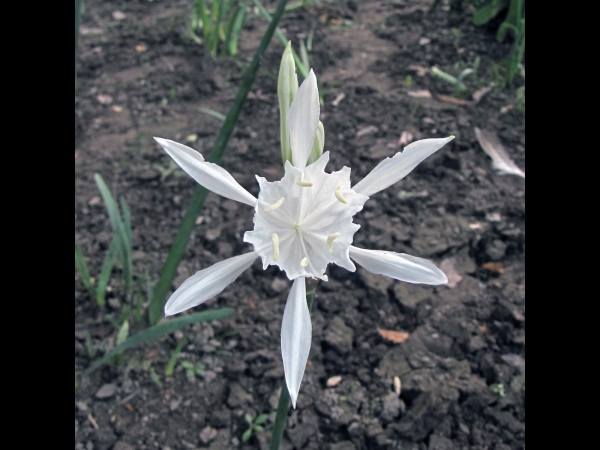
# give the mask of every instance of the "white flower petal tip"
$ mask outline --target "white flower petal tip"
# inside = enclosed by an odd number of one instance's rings
[[[431,262],[425,259],[405,254],[401,254],[393,252],[376,250],[367,250],[351,246],[349,254],[352,259],[364,268],[372,273],[385,275],[398,280],[413,283],[433,285],[440,285],[447,284],[448,280],[447,276],[437,267]]]
[[[320,113],[319,95],[316,77],[312,69],[307,77],[301,85],[293,101],[288,114],[287,125],[289,131],[293,165],[300,169],[304,169],[312,151],[318,126]]]
[[[253,206],[256,204],[257,199],[240,185],[237,182],[226,170],[216,164],[205,161],[202,155],[198,152],[191,148],[179,143],[165,139],[154,137],[154,138],[182,169],[201,185],[213,192],[227,198]]]
[[[399,181],[411,172],[418,164],[441,148],[449,142],[453,140],[456,136],[450,136],[446,138],[436,139],[425,139],[414,142],[405,147],[404,151],[396,153],[393,157],[384,159],[362,180],[353,187],[356,192],[370,197],[376,193],[394,184]]]
[[[238,278],[241,273],[248,269],[259,256],[256,252],[250,252],[245,254],[224,260],[198,272],[186,280],[170,297],[165,306],[165,315],[167,316],[179,313],[200,304],[222,292],[226,287]]]
[[[293,407],[296,408],[296,403],[301,383],[310,351],[312,336],[312,328],[310,316],[306,300],[306,290],[304,277],[300,277],[295,280],[289,294],[284,311],[281,332],[281,345],[286,384],[289,392]]]

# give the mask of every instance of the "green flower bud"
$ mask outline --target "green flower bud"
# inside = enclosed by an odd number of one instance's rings
[[[308,160],[307,165],[313,164],[316,160],[320,158],[323,152],[324,146],[324,127],[321,121],[319,121],[317,131],[314,142],[313,148]]]
[[[280,110],[280,129],[282,156],[284,165],[286,160],[292,162],[292,155],[289,134],[287,127],[287,121],[288,113],[294,98],[298,90],[298,80],[290,41],[287,45],[282,57],[278,79],[278,95]]]

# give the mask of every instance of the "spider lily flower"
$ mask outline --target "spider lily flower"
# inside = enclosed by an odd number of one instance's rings
[[[372,273],[385,275],[406,282],[438,285],[448,283],[445,274],[430,261],[413,256],[388,251],[363,249],[351,245],[359,225],[352,223],[352,217],[361,210],[369,197],[399,181],[424,159],[452,140],[453,136],[442,139],[426,139],[409,144],[403,152],[382,161],[362,180],[352,188],[350,180],[350,170],[347,166],[336,172],[328,173],[324,170],[329,158],[329,152],[323,153],[314,163],[306,166],[312,151],[319,122],[320,111],[316,78],[312,70],[302,84],[289,109],[287,121],[293,162],[285,161],[285,174],[280,181],[270,182],[257,175],[260,191],[257,199],[236,182],[226,170],[215,164],[205,161],[201,154],[179,143],[159,138],[154,138],[180,167],[206,188],[224,197],[244,203],[254,208],[254,229],[245,233],[244,241],[253,244],[253,251],[225,260],[198,272],[185,281],[171,296],[165,306],[165,315],[172,315],[196,306],[220,293],[257,259],[261,257],[264,269],[272,264],[277,265],[293,282],[284,310],[281,333],[281,345],[286,383],[294,408],[311,346],[312,328],[306,297],[305,277],[327,280],[325,273],[328,264],[333,263],[355,272],[355,262]]]

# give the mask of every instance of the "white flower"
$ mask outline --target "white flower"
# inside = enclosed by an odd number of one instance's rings
[[[270,182],[257,176],[260,190],[258,199],[241,187],[226,170],[205,160],[198,152],[181,144],[161,138],[154,138],[164,149],[189,175],[206,188],[225,197],[253,206],[255,210],[253,231],[245,232],[244,241],[253,244],[254,251],[228,259],[198,272],[183,283],[171,296],[165,306],[165,315],[172,315],[198,305],[220,293],[258,258],[262,259],[263,269],[272,264],[279,266],[293,283],[284,311],[281,333],[281,345],[286,382],[294,408],[310,350],[312,331],[310,316],[306,301],[305,277],[327,280],[325,273],[328,263],[334,263],[351,271],[355,271],[354,261],[373,273],[386,275],[402,281],[435,285],[448,283],[445,274],[429,261],[409,255],[387,251],[362,249],[352,246],[353,235],[360,227],[352,222],[352,218],[372,195],[402,179],[421,161],[454,138],[420,140],[408,145],[403,152],[380,162],[371,173],[352,188],[350,184],[350,168],[328,174],[324,170],[330,156],[327,151],[313,164],[306,166],[316,136],[320,111],[316,78],[312,69],[294,99],[288,114],[288,123],[293,165],[286,161],[284,177],[280,181]]]

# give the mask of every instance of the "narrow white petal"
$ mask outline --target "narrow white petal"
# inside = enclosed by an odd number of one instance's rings
[[[293,407],[296,408],[296,401],[308,358],[312,339],[312,328],[310,316],[306,300],[305,277],[300,277],[295,279],[285,306],[282,324],[281,335],[281,344],[283,361],[286,383],[291,399]]]
[[[226,170],[215,164],[205,161],[201,154],[194,150],[177,142],[155,137],[154,138],[175,161],[180,167],[201,185],[213,192],[227,198],[254,206],[256,202],[256,198],[242,187]]]
[[[292,153],[293,165],[301,169],[304,169],[313,147],[318,126],[320,112],[319,97],[316,77],[312,69],[300,87],[293,101],[288,114],[287,124],[290,136],[290,141]]]
[[[241,273],[251,266],[255,259],[260,256],[254,251],[224,260],[198,272],[186,280],[171,296],[165,306],[165,315],[167,316],[175,314],[196,306],[210,299],[224,290],[230,284],[238,278]]]
[[[407,282],[434,285],[446,284],[448,280],[445,274],[431,262],[427,260],[409,255],[386,251],[361,249],[350,245],[349,257],[367,270],[375,274],[382,274],[398,280]]]
[[[447,143],[454,139],[454,135],[449,137],[441,139],[425,139],[414,142],[405,147],[404,151],[382,161],[362,180],[352,188],[356,192],[365,195],[370,196],[392,185],[402,179],[416,167],[419,163],[442,147]]]

